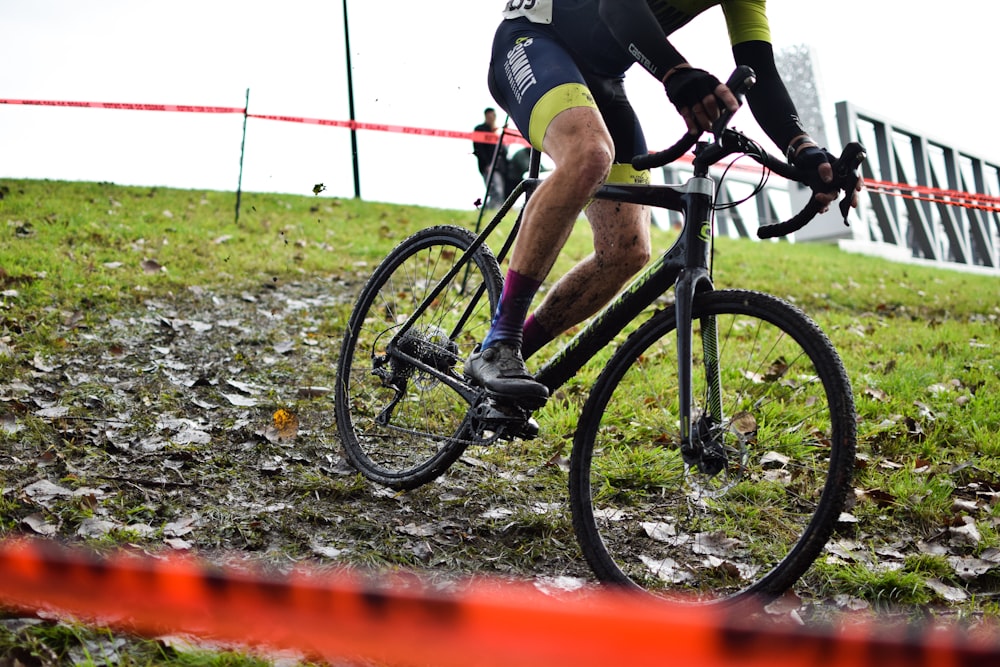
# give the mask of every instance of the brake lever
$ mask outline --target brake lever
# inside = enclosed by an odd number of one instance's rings
[[[726,85],[742,106],[744,98],[757,79],[755,71],[751,67],[744,65],[739,65],[732,73],[727,81]],[[719,117],[712,123],[712,134],[719,139],[731,120],[735,112],[723,108]]]
[[[833,166],[834,172],[834,182],[838,188],[844,190],[844,196],[839,205],[840,210],[843,217],[845,226],[849,226],[848,215],[857,185],[861,178],[857,170],[867,156],[865,149],[859,142],[850,142],[844,148],[840,157]]]
[[[865,149],[860,143],[852,142],[845,146],[840,157],[833,162],[834,179],[830,184],[831,188],[845,189],[845,196],[839,205],[844,218],[845,225],[849,225],[848,220],[848,213],[855,188],[861,178],[857,170],[866,157]],[[774,238],[794,233],[810,222],[824,207],[815,196],[811,196],[803,210],[787,221],[769,225],[758,228],[757,235],[760,239]],[[783,162],[776,164],[766,160],[767,165],[773,170],[789,179],[803,182],[800,174],[792,167]]]

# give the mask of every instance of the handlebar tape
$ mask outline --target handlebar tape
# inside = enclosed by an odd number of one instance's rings
[[[682,139],[672,146],[662,151],[634,157],[632,158],[631,163],[632,167],[637,170],[643,170],[661,167],[675,161],[684,155],[696,142],[699,136],[688,133]]]
[[[867,156],[864,148],[859,142],[850,142],[844,148],[841,155],[833,164],[834,177],[832,186],[845,192],[839,207],[846,225],[854,190],[860,177],[857,173],[857,169]],[[804,209],[792,218],[782,223],[760,227],[757,232],[758,238],[763,239],[787,235],[799,230],[814,218],[822,209],[822,205],[817,202],[815,198],[811,198]],[[767,160],[766,165],[780,175],[801,182],[801,178],[785,174],[783,170],[776,169],[776,165]],[[786,166],[797,172],[794,167]]]
[[[813,197],[809,201],[803,209],[790,219],[780,223],[765,226],[758,228],[757,233],[758,238],[763,239],[773,238],[787,235],[799,230],[811,221],[822,209],[823,205]]]

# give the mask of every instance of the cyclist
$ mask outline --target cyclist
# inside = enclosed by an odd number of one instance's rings
[[[523,361],[555,336],[599,311],[650,258],[649,209],[638,205],[590,199],[603,183],[648,183],[650,174],[632,169],[630,158],[648,152],[642,130],[623,89],[624,72],[636,62],[664,83],[667,95],[694,134],[709,130],[724,108],[735,112],[739,104],[729,89],[709,72],[691,66],[666,37],[704,11],[718,4],[724,12],[736,63],[754,68],[758,80],[747,96],[752,112],[765,132],[795,166],[807,172],[816,197],[826,206],[838,196],[831,189],[833,157],[807,134],[775,66],[764,0],[508,0],[495,35],[488,81],[492,95],[534,147],[547,153],[556,166],[527,203],[500,300],[489,333],[465,363],[465,373],[496,397],[532,409],[547,400],[548,388],[534,380]],[[550,270],[583,209],[593,230],[594,253],[577,264],[551,288],[534,313],[526,318],[533,298]]]

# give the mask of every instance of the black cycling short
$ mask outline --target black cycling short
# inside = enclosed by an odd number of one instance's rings
[[[614,142],[615,157],[609,182],[648,182],[648,172],[638,173],[628,164],[633,156],[647,153],[647,145],[637,117],[626,96],[622,77],[600,76],[581,68],[548,25],[535,23],[523,18],[502,21],[495,34],[488,82],[490,91],[499,105],[508,112],[517,127],[536,149],[542,150],[542,140],[551,121],[563,110],[578,107],[591,107],[599,110]]]

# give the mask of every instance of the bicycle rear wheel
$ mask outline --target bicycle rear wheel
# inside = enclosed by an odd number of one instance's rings
[[[680,450],[677,381],[676,313],[673,306],[657,314],[630,337],[601,374],[583,408],[571,458],[570,491],[574,527],[585,556],[599,579],[683,601],[707,604],[731,604],[751,597],[769,599],[789,589],[817,557],[839,518],[850,485],[856,442],[855,412],[849,379],[829,339],[802,311],[774,297],[756,292],[725,290],[697,295],[694,305],[693,377],[694,439],[723,446],[727,456],[723,470],[712,477],[686,465]],[[709,416],[705,357],[701,337],[712,317],[718,333],[718,371],[721,376],[723,419]]]
[[[434,299],[428,297],[472,244],[476,236],[461,227],[441,226],[422,230],[400,243],[374,271],[361,293],[349,321],[338,364],[335,394],[337,424],[347,460],[369,479],[394,488],[414,488],[439,476],[460,456],[466,446],[468,402],[443,380],[458,377],[462,364],[487,331],[503,284],[497,260],[484,244]],[[408,331],[397,335],[418,307],[427,307]],[[406,358],[421,361],[423,369]]]

